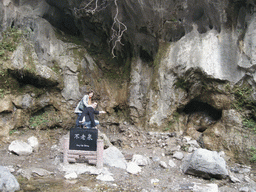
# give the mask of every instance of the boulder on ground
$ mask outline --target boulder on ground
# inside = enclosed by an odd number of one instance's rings
[[[32,148],[34,152],[38,152],[39,144],[38,139],[34,136],[30,137],[29,137],[27,141],[28,141],[28,143]]]
[[[16,140],[14,141],[9,145],[8,150],[18,155],[29,155],[33,152],[33,148],[27,143],[19,140]]]
[[[103,154],[103,158],[104,164],[111,166],[113,166],[119,168],[126,169],[126,167],[127,163],[124,156],[119,149],[113,146],[109,147],[108,149],[104,150]]]
[[[136,154],[134,154],[132,159],[132,163],[133,162],[140,166],[145,166],[149,164],[150,164],[150,159],[149,158],[142,155]]]
[[[207,179],[213,178],[222,179],[227,177],[228,175],[228,171],[226,167],[226,163],[224,159],[215,151],[211,151],[204,149],[199,148],[195,152],[190,155],[189,155],[185,158],[184,159],[182,165],[182,170],[185,174],[189,174],[201,177]]]
[[[137,173],[141,172],[141,167],[139,166],[134,162],[129,162],[127,165],[127,167],[126,171],[129,173],[134,174],[139,174]]]
[[[14,176],[12,175],[8,169],[2,166],[0,166],[0,191],[5,191],[12,192],[20,190],[20,186],[18,182]]]

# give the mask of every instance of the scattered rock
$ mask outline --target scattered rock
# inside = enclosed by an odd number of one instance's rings
[[[5,168],[7,168],[11,173],[15,172],[15,170],[14,166],[5,166]]]
[[[29,137],[27,141],[28,143],[32,148],[34,152],[38,152],[39,147],[39,143],[37,138],[34,136],[30,137]]]
[[[16,172],[19,174],[23,177],[27,179],[28,180],[30,180],[32,176],[32,174],[30,170],[26,169],[20,169]]]
[[[179,160],[182,160],[184,156],[182,152],[176,152],[173,154],[173,158],[175,158]]]
[[[164,161],[160,161],[159,164],[160,166],[166,169],[168,167],[166,163]]]
[[[241,181],[239,179],[235,177],[233,173],[230,172],[229,175],[230,181],[234,183],[240,183]]]
[[[70,173],[64,176],[66,180],[67,179],[75,179],[79,176],[74,172]]]
[[[195,152],[190,155],[189,155],[183,160],[182,169],[185,174],[189,174],[205,178],[206,179],[214,178],[221,179],[225,178],[228,176],[228,172],[226,168],[226,163],[224,159],[215,151],[211,151],[204,149],[197,149]]]
[[[180,190],[186,190],[200,192],[218,192],[218,185],[216,184],[207,184],[193,183],[189,183],[187,184],[181,184],[180,186]]]
[[[241,187],[239,190],[239,192],[249,192],[250,191],[249,187]]]
[[[200,146],[196,140],[190,140],[186,143],[189,144],[191,147],[200,148]]]
[[[79,174],[83,174],[87,173],[95,175],[97,175],[101,173],[105,170],[105,168],[101,169],[102,170],[96,168],[95,166],[88,166],[85,164],[79,163],[75,163],[77,164],[60,164],[58,168],[61,172],[62,171],[66,173],[69,173],[74,172],[79,175]]]
[[[159,179],[151,179],[151,184],[155,186],[156,185],[158,185],[159,181]]]
[[[32,176],[38,176],[42,177],[52,175],[50,174],[54,174],[53,173],[44,169],[40,168],[31,167],[31,168],[24,169],[20,169],[16,172],[18,173],[29,180],[30,180]]]
[[[110,175],[101,174],[97,176],[96,179],[103,181],[114,181],[114,178]]]
[[[140,166],[145,166],[149,164],[150,164],[150,159],[147,157],[141,155],[135,154],[134,154],[132,159],[132,163],[133,162]]]
[[[52,174],[52,172],[46,170],[41,168],[30,168],[32,174],[35,174],[39,176],[48,176]]]
[[[127,165],[127,169],[125,170],[129,173],[134,174],[139,174],[137,173],[141,172],[141,167],[139,167],[136,163],[132,162],[129,162]]]
[[[32,147],[27,143],[19,140],[16,140],[14,141],[9,145],[8,150],[18,155],[30,155],[33,151]]]
[[[156,156],[154,156],[153,158],[152,156],[152,161],[156,162],[161,160],[160,159],[160,158]]]
[[[14,176],[12,175],[8,169],[2,166],[0,166],[0,191],[7,192],[12,192],[20,190],[20,186],[18,182]]]
[[[113,166],[119,168],[126,169],[126,165],[127,163],[124,156],[119,149],[113,146],[109,147],[108,149],[104,150],[103,154],[103,158],[104,164],[111,166]]]
[[[173,168],[177,166],[176,165],[173,160],[170,159],[168,165],[169,163],[169,166]]]

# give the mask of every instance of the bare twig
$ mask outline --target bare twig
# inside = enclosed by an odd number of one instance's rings
[[[100,4],[99,5],[99,0],[91,0],[90,2],[82,6],[80,7],[82,8],[74,8],[74,11],[77,16],[81,16],[84,12],[86,14],[90,14],[92,15],[96,13],[94,12],[98,12],[101,11],[101,10],[106,8],[107,6],[106,4],[107,0],[105,0]]]
[[[112,32],[112,36],[111,37],[110,42],[113,41],[114,41],[114,44],[112,48],[111,52],[114,58],[115,57],[116,57],[115,53],[114,52],[115,49],[118,43],[119,43],[123,46],[124,44],[121,43],[121,39],[123,35],[123,34],[127,29],[126,25],[119,20],[118,17],[119,11],[117,3],[117,0],[115,0],[116,12],[116,14],[114,18],[114,21],[111,28]],[[115,29],[115,26],[117,26],[118,30]]]

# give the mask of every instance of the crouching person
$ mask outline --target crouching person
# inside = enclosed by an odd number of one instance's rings
[[[97,106],[97,103],[95,102],[90,106],[86,107],[82,113],[82,115],[81,115],[79,123],[80,123],[84,126],[82,127],[91,128],[98,128],[96,127],[99,123],[99,121],[94,119],[95,114],[97,115],[101,113],[107,113],[104,111],[99,111],[95,110]]]

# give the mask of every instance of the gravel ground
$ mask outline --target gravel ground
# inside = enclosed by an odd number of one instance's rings
[[[170,154],[169,156],[163,155],[167,152],[163,148],[156,145],[152,145],[152,143],[133,147],[118,147],[129,161],[133,154],[139,154],[151,158],[151,163],[143,167],[141,172],[135,175],[127,173],[125,170],[113,167],[104,166],[113,174],[114,181],[108,182],[101,181],[96,179],[96,175],[85,174],[79,175],[77,179],[71,180],[66,180],[64,177],[64,173],[58,170],[58,163],[62,161],[62,154],[59,149],[59,144],[62,137],[69,132],[61,129],[53,129],[55,130],[36,131],[26,130],[14,132],[7,141],[0,143],[0,161],[2,166],[7,166],[11,168],[13,173],[18,180],[21,186],[21,191],[141,191],[145,192],[148,191],[152,192],[161,191],[188,191],[190,185],[191,187],[194,183],[207,184],[217,184],[220,192],[235,192],[244,187],[249,186],[248,182],[232,183],[229,179],[221,180],[206,180],[192,176],[183,174],[180,169],[181,161],[173,158]],[[9,152],[8,151],[8,147],[12,140],[19,139],[25,141],[31,136],[35,136],[38,138],[40,145],[39,151],[35,152],[28,156],[18,156]],[[53,173],[45,178],[34,174],[29,180],[21,176],[19,170],[23,169],[32,168],[30,167],[42,168]],[[163,160],[167,165],[171,158],[177,166],[164,168],[158,162]],[[254,169],[253,168],[250,178],[255,181]],[[160,161],[153,161],[154,159],[158,159]]]

